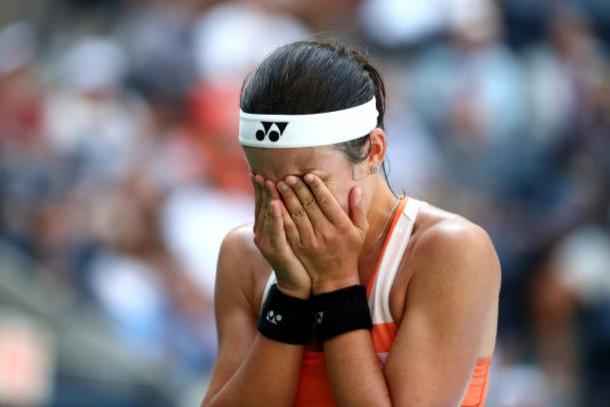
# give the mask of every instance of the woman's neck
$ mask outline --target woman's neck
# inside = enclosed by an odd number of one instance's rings
[[[361,282],[366,282],[370,277],[379,257],[391,223],[391,219],[397,207],[397,199],[385,182],[382,182],[372,191],[367,216],[369,228],[359,259],[359,273]]]

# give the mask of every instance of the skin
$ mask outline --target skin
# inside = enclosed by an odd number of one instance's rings
[[[341,153],[329,147],[278,150],[246,148],[245,153],[252,172],[251,177],[256,196],[255,223],[232,231],[224,240],[219,261],[216,290],[216,306],[219,340],[219,357],[203,405],[293,405],[304,346],[288,345],[270,340],[257,333],[255,326],[266,280],[274,269],[279,289],[289,295],[303,298],[357,284],[367,285],[387,231],[384,227],[396,200],[381,175],[371,175],[371,167],[382,163],[386,153],[386,138],[382,129],[375,129],[371,134],[371,154],[364,163],[354,165]],[[311,342],[307,347],[324,351],[331,387],[338,405],[456,406],[465,395],[476,360],[492,355],[495,342],[500,275],[500,265],[491,240],[483,229],[462,217],[429,205],[420,210],[412,234],[411,240],[396,276],[390,295],[390,312],[400,328],[385,366],[379,365],[369,331],[359,330],[346,333],[325,342],[322,347]]]

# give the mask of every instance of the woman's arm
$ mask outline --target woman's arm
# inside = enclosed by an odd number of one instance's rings
[[[323,346],[330,384],[338,406],[392,406],[390,390],[380,363],[374,350],[370,332],[366,330],[357,330],[340,335],[325,342]]]
[[[311,291],[311,280],[304,267],[290,249],[283,232],[282,207],[275,185],[261,176],[250,174],[255,194],[255,221],[253,226],[254,242],[252,246],[252,234],[243,229],[229,234],[224,240],[220,253],[215,292],[219,347],[219,356],[209,390],[203,402],[205,406],[247,405],[252,406],[287,406],[292,405],[298,383],[299,372],[304,346],[288,344],[268,339],[256,331],[257,307],[253,304],[255,295],[253,291],[254,259],[262,255],[274,270],[278,283],[278,288],[283,294],[303,299],[309,298]]]
[[[215,306],[219,345],[219,354],[208,390],[202,404],[204,406],[290,406],[293,402],[298,381],[303,346],[290,345],[268,339],[256,331],[257,310],[252,301],[252,277],[245,272],[252,267],[251,259],[246,249],[250,244],[251,238],[246,230],[235,230],[228,235],[223,242],[219,258],[215,294]]]
[[[480,228],[463,220],[444,222],[427,231],[413,251],[414,276],[410,282],[403,318],[386,365],[382,368],[375,353],[370,334],[363,330],[346,333],[326,342],[324,348],[331,385],[339,406],[340,405],[458,406],[465,394],[488,326],[496,316],[500,281],[500,267],[494,248],[487,234]]]

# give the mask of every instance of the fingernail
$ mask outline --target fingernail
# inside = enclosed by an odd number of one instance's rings
[[[282,182],[281,181],[278,185],[281,190],[286,191],[289,189],[288,185],[286,183]]]
[[[297,178],[292,176],[286,178],[286,183],[290,185],[295,185],[297,182]]]
[[[304,178],[306,182],[311,182],[315,179],[314,178],[313,174],[306,174]]]

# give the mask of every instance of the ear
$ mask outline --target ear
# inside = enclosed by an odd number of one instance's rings
[[[381,166],[385,158],[386,151],[387,147],[387,141],[385,133],[383,129],[379,128],[375,128],[375,129],[371,131],[369,139],[370,139],[370,154],[368,160],[368,169],[369,173],[373,165],[377,165]]]

